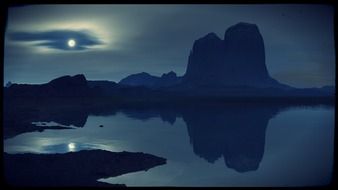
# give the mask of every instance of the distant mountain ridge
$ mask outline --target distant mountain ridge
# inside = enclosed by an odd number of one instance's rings
[[[149,100],[155,98],[159,100],[167,100],[172,98],[187,97],[267,97],[302,97],[335,96],[335,86],[325,86],[321,88],[288,88],[286,89],[274,87],[260,88],[242,85],[243,86],[228,86],[225,88],[216,88],[213,86],[204,86],[198,89],[193,89],[180,85],[169,86],[165,88],[155,88],[144,86],[134,86],[126,85],[109,81],[87,81],[84,75],[80,74],[74,76],[63,76],[44,84],[33,85],[27,84],[14,84],[9,87],[4,87],[4,98],[11,98],[19,97],[28,98],[47,98],[54,97],[65,98],[72,97],[76,98],[83,97],[109,97],[107,96],[119,97],[127,101],[136,99],[143,100]],[[165,82],[166,77],[170,78],[170,74],[161,76],[161,82]]]
[[[79,74],[72,76],[64,76],[54,79],[47,83],[43,84],[36,85],[26,84],[13,84],[5,90],[5,96],[16,97],[77,97],[94,96],[95,92],[89,87],[86,79],[83,74]]]
[[[150,88],[159,88],[171,86],[175,85],[180,83],[182,77],[177,77],[176,73],[172,71],[169,72],[164,74],[163,73],[161,77],[154,76],[144,72],[139,73],[130,75],[124,79],[120,80],[119,84],[127,85],[132,86],[144,86]]]

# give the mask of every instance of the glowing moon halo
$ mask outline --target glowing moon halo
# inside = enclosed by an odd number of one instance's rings
[[[74,151],[76,147],[75,144],[76,143],[69,143],[68,146],[69,151]]]
[[[71,47],[75,47],[76,45],[76,41],[74,39],[70,39],[69,41],[68,39],[68,46]]]

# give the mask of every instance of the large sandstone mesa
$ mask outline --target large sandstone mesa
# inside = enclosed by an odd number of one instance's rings
[[[194,42],[193,48],[189,56],[188,66],[185,74],[183,80],[184,83],[194,86],[243,86],[266,87],[280,87],[284,86],[269,76],[265,62],[265,55],[264,42],[258,28],[255,24],[250,24],[241,22],[227,29],[224,36],[224,40],[219,39],[216,34],[210,33]]]

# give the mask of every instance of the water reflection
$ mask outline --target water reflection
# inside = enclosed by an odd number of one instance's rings
[[[297,108],[305,110],[318,109],[331,110],[330,106],[319,105],[293,106],[282,104],[245,104],[231,103],[224,106],[198,106],[170,109],[157,108],[136,110],[122,110],[121,112],[130,118],[146,121],[152,118],[161,118],[163,122],[167,122],[171,124],[175,123],[177,117],[181,117],[185,123],[194,153],[208,162],[213,163],[222,157],[226,166],[240,173],[257,170],[263,158],[264,154],[266,134],[267,127],[270,120],[281,112]]]
[[[59,153],[74,152],[82,150],[93,150],[98,149],[98,147],[92,144],[88,144],[79,142],[68,142],[70,143],[52,144],[43,146],[42,152],[49,153]]]
[[[226,166],[240,172],[244,172],[257,170],[264,154],[265,138],[265,134],[268,123],[271,118],[277,114],[280,110],[287,109],[288,106],[276,104],[240,104],[228,104],[225,106],[199,106],[171,109],[129,110],[121,110],[128,117],[145,121],[154,117],[159,117],[165,122],[174,123],[177,117],[182,117],[186,125],[191,144],[195,154],[203,158],[210,163],[213,163],[221,157],[223,157]]]
[[[264,153],[265,138],[266,128],[269,121],[277,112],[279,108],[275,106],[255,106],[248,105],[242,106],[234,105],[230,105],[225,109],[221,109],[223,108],[195,110],[196,109],[186,110],[182,113],[183,118],[186,123],[191,143],[195,154],[198,155],[211,163],[215,162],[219,157],[223,157],[224,161],[228,168],[232,168],[239,172],[244,172],[253,170],[257,170]]]
[[[5,151],[20,152],[25,152],[25,148],[17,149],[20,143],[30,148],[37,146],[36,152],[68,152],[96,148],[115,151],[140,151],[163,157],[168,159],[168,165],[153,169],[146,173],[132,174],[108,180],[108,182],[141,185],[154,185],[195,186],[245,186],[250,185],[266,186],[303,184],[321,184],[329,182],[332,161],[333,111],[332,107],[309,106],[296,109],[292,106],[277,104],[228,104],[224,106],[158,107],[150,107],[119,109],[114,108],[106,112],[94,113],[89,111],[85,114],[86,122],[83,127],[72,130],[47,130],[42,133],[23,134],[5,141]],[[42,138],[46,139],[47,144],[28,144]],[[293,176],[284,172],[297,168],[297,162],[301,163]],[[202,173],[206,174],[204,181],[200,178]],[[277,179],[279,174],[285,177],[279,181]],[[277,176],[272,173],[279,171]],[[153,178],[159,181],[154,183]],[[283,119],[279,119],[280,114]],[[308,160],[309,156],[313,160]]]

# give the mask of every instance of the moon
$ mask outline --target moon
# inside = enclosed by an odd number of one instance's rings
[[[76,45],[76,41],[74,39],[70,39],[69,41],[68,39],[68,46],[71,47],[75,47]]]
[[[69,151],[74,151],[76,147],[75,143],[69,143],[68,146]]]

